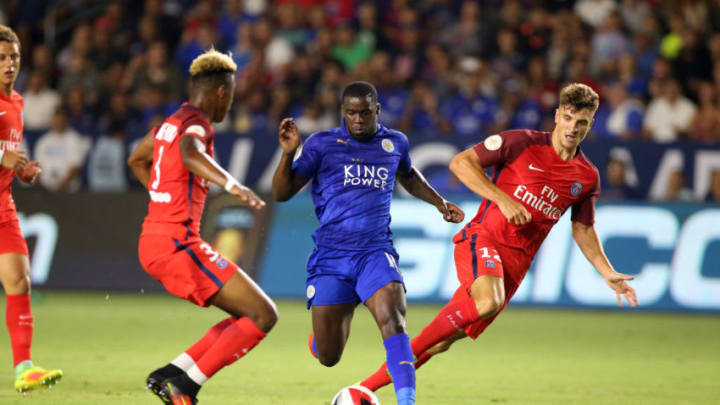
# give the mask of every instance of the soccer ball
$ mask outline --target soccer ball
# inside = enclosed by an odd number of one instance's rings
[[[379,405],[380,403],[375,394],[367,388],[362,386],[350,386],[342,389],[336,394],[331,403],[331,405]]]

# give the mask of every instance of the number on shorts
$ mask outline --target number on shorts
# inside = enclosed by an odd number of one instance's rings
[[[200,246],[200,250],[202,250],[206,255],[210,256],[209,260],[211,261],[209,262],[215,262],[218,258],[220,256],[218,252],[212,249],[210,245],[206,243],[202,243]]]
[[[498,261],[498,262],[502,262],[499,255],[498,255],[496,250],[492,248],[494,255],[490,255],[489,252],[491,250],[486,247],[482,247],[482,248],[477,249],[482,252],[481,258],[492,258]]]

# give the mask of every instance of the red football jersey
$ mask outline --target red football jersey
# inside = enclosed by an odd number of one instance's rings
[[[214,131],[208,119],[194,106],[184,103],[179,110],[169,117],[154,132],[154,148],[151,175],[148,186],[150,197],[148,211],[143,228],[143,233],[162,234],[171,233],[180,225],[195,233],[199,233],[201,217],[209,188],[208,181],[193,174],[183,165],[179,142],[183,136],[194,136],[203,141],[207,152],[212,158],[213,152]]]
[[[477,215],[455,237],[456,241],[465,239],[471,232],[479,230],[489,233],[498,244],[523,250],[533,257],[551,229],[568,207],[572,207],[572,219],[591,226],[594,222],[594,205],[600,190],[599,171],[586,157],[579,148],[575,157],[567,162],[561,159],[551,144],[551,133],[528,130],[510,130],[490,137],[473,147],[484,168],[493,167],[493,173],[491,179],[500,189],[516,200],[522,203],[532,216],[532,221],[521,226],[510,223],[495,203],[486,200],[481,203]]]
[[[13,90],[10,96],[0,93],[0,150],[7,151],[15,151],[19,150],[22,139],[23,128],[22,113],[24,105],[22,96],[17,92]],[[15,175],[13,170],[0,167],[0,223],[16,218],[16,210],[11,193],[11,184]]]

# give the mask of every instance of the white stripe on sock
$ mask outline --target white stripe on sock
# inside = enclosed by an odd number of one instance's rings
[[[204,374],[197,366],[198,365],[193,365],[190,369],[186,371],[186,372],[190,379],[191,379],[199,385],[203,385],[208,379]]]
[[[190,356],[184,352],[177,357],[170,363],[184,371],[188,370],[195,365],[195,363],[191,356]]]

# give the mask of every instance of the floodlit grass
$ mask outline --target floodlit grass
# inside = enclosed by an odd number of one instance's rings
[[[714,404],[720,396],[720,317],[711,315],[659,314],[626,309],[600,312],[510,308],[476,341],[460,341],[450,351],[431,360],[418,373],[418,405],[495,404]],[[0,404],[41,404],[64,405],[161,404],[142,387],[147,373],[175,357],[223,316],[218,309],[200,309],[167,295],[71,293],[35,291],[33,302],[36,323],[33,354],[36,363],[45,367],[61,367],[66,378],[52,390],[32,393],[25,397],[12,391],[12,358],[6,331],[0,335]],[[327,404],[339,388],[358,381],[377,369],[384,357],[381,338],[367,310],[358,308],[344,357],[336,367],[326,369],[310,356],[306,344],[311,320],[302,302],[284,301],[279,303],[280,321],[267,339],[246,357],[216,375],[203,389],[198,397],[203,405],[246,404]],[[407,313],[410,332],[415,335],[439,311],[439,306],[412,305]],[[395,404],[392,386],[377,392],[383,405]]]

